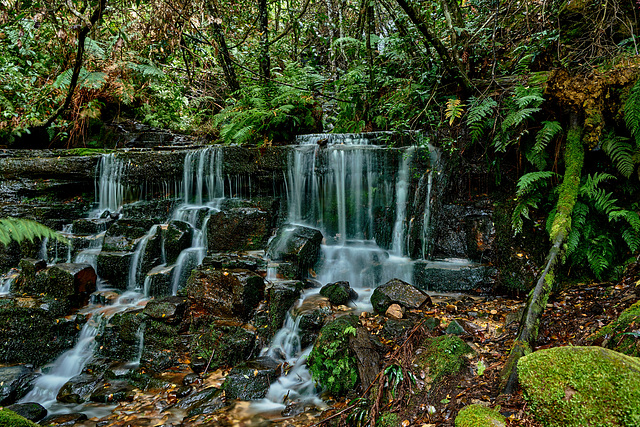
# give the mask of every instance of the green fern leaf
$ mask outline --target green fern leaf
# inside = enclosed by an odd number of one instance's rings
[[[547,185],[549,183],[543,181],[558,175],[554,172],[550,171],[540,171],[536,172],[532,172],[524,175],[518,180],[517,187],[516,195],[520,197],[528,193],[538,190],[542,187]]]
[[[85,40],[85,49],[86,53],[98,59],[105,60],[105,51],[100,45],[97,41],[87,37]]]
[[[636,146],[640,148],[640,80],[638,80],[631,89],[624,106],[625,120],[627,127],[630,131],[636,142]]]
[[[501,127],[504,133],[510,130],[518,126],[526,120],[531,118],[533,114],[541,110],[537,108],[524,108],[513,112],[508,115],[503,121]]]
[[[32,241],[36,238],[51,238],[66,244],[69,241],[63,236],[57,232],[35,221],[26,219],[10,218],[0,219],[0,243],[7,245],[13,241],[20,242],[24,240],[28,240]]]
[[[618,170],[624,177],[629,178],[635,169],[634,150],[631,144],[627,138],[617,136],[612,132],[607,132],[602,134],[601,139],[601,146],[603,150],[610,158]]]
[[[469,101],[470,103],[466,118],[466,121],[471,133],[471,138],[473,142],[478,141],[484,132],[485,128],[488,127],[485,123],[485,119],[492,113],[497,106],[497,102],[493,98],[489,97],[482,99],[472,97]]]

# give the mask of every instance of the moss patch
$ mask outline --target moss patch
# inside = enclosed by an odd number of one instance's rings
[[[532,412],[545,426],[640,426],[640,359],[627,356],[614,351],[598,347],[559,347],[534,352],[520,359],[518,366],[519,379]]]
[[[460,371],[466,362],[465,355],[472,353],[473,351],[470,346],[457,336],[448,335],[445,335],[434,338],[427,338],[424,343],[425,350],[416,358],[416,362],[420,368],[424,370],[430,381],[428,381],[431,385],[436,384],[446,376],[454,374]]]
[[[480,405],[474,404],[465,407],[459,412],[455,420],[455,427],[498,427],[506,425],[506,419],[498,410]]]
[[[630,356],[640,357],[640,337],[637,332],[640,327],[640,300],[621,313],[617,320],[604,327],[594,335],[589,340],[596,343],[601,342],[604,347],[623,353]]]
[[[0,409],[0,427],[38,427],[38,424],[36,424],[19,415],[14,412],[7,409]]]

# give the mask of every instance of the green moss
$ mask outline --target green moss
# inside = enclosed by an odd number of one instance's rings
[[[36,424],[19,415],[14,412],[7,409],[0,409],[0,427],[38,427],[38,424]]]
[[[451,335],[445,335],[434,338],[427,338],[423,344],[425,350],[418,356],[416,360],[418,364],[427,374],[431,380],[431,384],[436,384],[444,377],[459,372],[466,362],[465,355],[473,352],[470,346],[464,342],[461,338]]]
[[[397,427],[401,425],[400,422],[398,415],[396,413],[384,412],[377,421],[376,425],[378,426],[385,427]]]
[[[89,148],[82,147],[78,148],[74,148],[65,150],[62,151],[62,155],[67,156],[84,156],[99,155],[104,154],[111,153],[115,150],[110,149],[94,148]]]
[[[518,366],[519,380],[531,410],[538,420],[547,426],[640,426],[640,359],[627,356],[614,351],[598,347],[559,347],[534,352],[520,359]]]
[[[455,427],[497,427],[506,425],[506,419],[498,410],[476,404],[465,406],[460,412],[455,419]]]
[[[308,359],[307,363],[314,379],[329,391],[336,396],[346,395],[349,391],[354,390],[359,380],[356,360],[348,346],[350,336],[355,335],[358,318],[351,315],[338,318],[324,326]]]
[[[640,300],[621,313],[617,320],[604,327],[589,339],[591,342],[603,340],[603,346],[630,356],[640,357],[640,337],[638,337],[637,332],[640,327]]]
[[[215,323],[211,325],[210,329],[202,333],[194,335],[191,344],[191,359],[194,360],[201,358],[205,360],[209,363],[209,370],[211,371],[224,367],[229,368],[249,358],[254,348],[256,333],[246,329],[240,325],[227,325]]]

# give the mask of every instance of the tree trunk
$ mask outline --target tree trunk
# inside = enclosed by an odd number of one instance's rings
[[[472,86],[467,75],[458,65],[450,53],[441,41],[431,30],[424,21],[419,18],[415,9],[409,4],[407,0],[396,0],[398,4],[408,16],[410,20],[423,36],[425,48],[429,51],[431,46],[434,48],[445,66],[453,75],[465,91]]]
[[[224,77],[231,92],[236,92],[240,88],[232,61],[224,35],[222,24],[222,20],[219,15],[217,4],[213,3],[211,8],[214,15],[216,16],[213,21],[213,37],[218,46],[218,55],[223,71]]]
[[[260,33],[259,69],[263,84],[267,84],[270,79],[270,68],[269,45],[268,20],[268,15],[267,0],[259,0],[259,7],[258,11],[259,15]]]
[[[517,365],[519,358],[533,351],[538,336],[540,320],[554,286],[555,269],[558,264],[560,252],[563,244],[571,229],[571,215],[577,199],[579,185],[584,159],[584,150],[582,142],[582,130],[577,121],[577,115],[573,113],[571,119],[570,129],[568,133],[564,156],[565,166],[563,181],[559,188],[559,198],[556,205],[556,213],[554,218],[550,235],[552,246],[546,259],[545,267],[539,277],[535,287],[529,296],[520,324],[517,336],[501,374],[501,389],[506,393],[512,393],[517,383]]]
[[[106,6],[107,0],[100,0],[97,6],[93,11],[88,21],[80,29],[78,33],[78,46],[76,54],[75,62],[66,98],[64,102],[42,126],[47,129],[69,106],[75,90],[77,86],[80,72],[81,72],[85,47],[85,41],[90,31],[102,16]]]

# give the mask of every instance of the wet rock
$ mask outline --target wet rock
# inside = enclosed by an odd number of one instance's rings
[[[445,334],[461,335],[465,335],[466,333],[464,327],[459,320],[460,319],[453,319],[449,324],[445,330]]]
[[[90,401],[100,403],[108,403],[126,401],[132,400],[135,394],[134,388],[126,381],[122,380],[114,380],[102,384],[91,392]]]
[[[122,216],[126,219],[147,219],[159,224],[167,222],[175,208],[179,204],[181,200],[177,199],[155,199],[153,200],[144,200],[125,204],[122,208]]]
[[[25,289],[27,289],[32,286],[35,281],[36,273],[46,268],[47,264],[44,260],[29,258],[22,258],[19,263],[20,273],[12,285],[12,291],[19,293],[26,293]]]
[[[421,260],[414,263],[414,284],[420,289],[431,291],[453,292],[466,291],[491,288],[495,283],[497,272],[495,267],[474,263],[467,260],[441,261],[427,261]]]
[[[319,294],[328,298],[332,304],[337,305],[347,305],[351,301],[357,300],[358,294],[350,287],[349,282],[343,281],[338,281],[340,282],[330,283],[322,287]]]
[[[137,357],[139,349],[140,335],[144,319],[142,308],[132,308],[120,313],[113,315],[105,327],[103,333],[96,335],[96,342],[98,346],[97,354],[115,360],[130,361]]]
[[[255,329],[249,325],[231,321],[219,320],[213,322],[210,327],[193,335],[190,349],[192,370],[197,373],[203,372],[207,367],[211,371],[221,368],[228,368],[248,359],[251,355],[255,347],[256,333]]]
[[[402,319],[404,315],[404,311],[402,307],[400,305],[396,304],[391,304],[385,313],[385,316],[389,318],[399,320],[397,319]]]
[[[143,313],[148,316],[158,321],[170,324],[177,324],[181,322],[188,305],[188,300],[186,297],[176,296],[173,296],[149,301],[145,307]]]
[[[190,374],[185,375],[182,382],[184,386],[189,386],[193,384],[199,384],[202,382],[202,378],[197,374],[193,373],[188,373]]]
[[[245,362],[233,368],[229,373],[223,385],[226,395],[229,399],[250,400],[260,399],[265,397],[272,382],[276,380],[279,374],[279,364],[275,361],[267,357],[262,357],[254,360]]]
[[[57,400],[62,403],[77,404],[83,403],[89,401],[91,396],[95,389],[102,385],[102,379],[87,373],[82,373],[75,376],[65,383],[59,391],[57,395]]]
[[[87,235],[95,235],[102,232],[106,231],[110,225],[115,221],[110,218],[81,218],[74,221],[73,220],[72,231],[74,234]]]
[[[87,420],[87,416],[82,413],[72,413],[68,414],[56,414],[48,416],[41,420],[38,424],[49,427],[70,427],[75,425],[83,421]]]
[[[294,318],[300,316],[299,326],[300,330],[301,346],[304,348],[314,343],[328,315],[332,313],[331,305],[327,298],[318,295],[305,298],[302,304],[293,310]]]
[[[41,374],[36,374],[32,369],[25,366],[17,365],[18,366],[0,367],[0,405],[5,406],[15,402],[27,394],[31,388],[35,379]]]
[[[78,307],[87,302],[90,294],[96,290],[97,274],[91,265],[78,263],[63,263],[54,265],[38,272],[34,281],[29,285],[23,286],[22,292],[32,295],[44,295],[52,298],[65,299],[72,301],[72,305]]]
[[[630,356],[640,357],[640,335],[638,332],[638,325],[640,325],[640,302],[637,302],[622,312],[617,319],[601,329],[595,334],[588,338],[588,342],[598,345],[623,353]]]
[[[320,252],[320,246],[323,238],[322,234],[319,230],[304,226],[287,224],[279,228],[276,235],[270,243],[267,251],[267,255],[270,259],[284,261],[292,262],[296,268],[296,278],[300,279],[306,277],[308,269],[312,267],[317,263]]]
[[[209,414],[226,406],[226,400],[223,390],[213,387],[209,387],[199,392],[194,393],[187,397],[180,400],[176,405],[177,408],[186,410],[189,417],[204,414]]]
[[[145,219],[120,219],[112,224],[106,232],[102,249],[108,252],[130,252],[135,250],[137,244],[148,232],[154,224],[153,220]]]
[[[492,218],[493,206],[486,204],[482,206],[453,204],[443,206],[434,213],[434,220],[433,235],[434,243],[433,254],[437,257],[469,258],[475,261],[489,261],[493,255],[495,235],[495,229]]]
[[[455,427],[475,427],[479,426],[496,427],[506,427],[506,418],[497,410],[478,404],[472,404],[461,409],[455,419]]]
[[[604,425],[628,426],[637,425],[640,418],[640,362],[638,358],[628,356],[605,348],[595,347],[566,346],[539,350],[521,358],[518,364],[518,378],[532,414],[544,425],[573,427],[591,425],[596,420]]]
[[[22,363],[40,366],[55,359],[61,352],[71,347],[80,328],[81,319],[58,319],[49,311],[38,306],[22,307],[17,305],[18,301],[9,301],[0,307],[0,362],[7,363]]]
[[[375,311],[379,313],[385,313],[391,304],[397,304],[406,309],[418,309],[425,306],[431,305],[431,299],[427,294],[411,285],[398,279],[393,279],[386,283],[377,287],[374,291],[371,297],[371,302]]]
[[[263,297],[265,284],[263,278],[257,274],[248,270],[237,269],[233,270],[222,270],[202,268],[194,270],[182,292],[187,295],[191,303],[191,311],[221,317],[238,317],[242,319],[248,319],[250,314],[257,306]]]
[[[384,323],[381,333],[381,336],[387,340],[391,340],[398,341],[403,337],[410,331],[411,331],[414,325],[413,321],[407,320],[398,320],[391,318]]]
[[[145,294],[151,297],[158,297],[169,296],[173,294],[173,288],[172,275],[176,266],[174,265],[166,266],[160,265],[151,269],[148,273],[144,283],[145,289],[144,288]]]
[[[209,256],[205,257],[202,263],[203,267],[209,267],[219,269],[244,269],[256,272],[259,270],[264,270],[266,267],[266,262],[263,258],[249,255],[242,253],[235,253],[216,253]]]
[[[293,305],[300,297],[303,284],[298,281],[288,281],[284,282],[277,282],[268,289],[267,294],[269,313],[269,330],[274,333],[283,326],[287,314]]]
[[[31,421],[36,422],[41,420],[46,417],[47,411],[41,404],[33,402],[29,402],[27,403],[18,403],[6,406],[6,409],[10,410],[23,417]]]
[[[175,263],[180,253],[185,249],[191,246],[193,235],[193,229],[189,224],[183,221],[175,220],[171,220],[167,226],[162,228],[162,236],[164,241],[164,245],[166,257],[166,263],[171,264]]]
[[[145,368],[153,372],[161,372],[175,365],[180,349],[180,343],[178,339],[178,326],[168,325],[170,324],[149,319],[146,325],[144,336],[144,345],[141,358],[140,365]]]
[[[97,274],[103,279],[108,281],[115,289],[126,290],[128,285],[130,263],[133,257],[133,252],[113,252],[101,251],[97,259]]]
[[[102,291],[97,291],[91,294],[90,298],[90,302],[94,304],[105,305],[112,305],[120,296],[120,294],[114,291],[108,290]]]
[[[381,367],[381,355],[386,350],[371,334],[365,327],[357,326],[355,335],[349,336],[349,348],[355,359],[361,384],[372,384],[376,379]]]
[[[270,215],[265,211],[255,208],[235,208],[225,211],[223,211],[212,214],[207,224],[207,232],[208,248],[209,252],[236,251],[243,251],[263,249],[266,247],[268,240],[271,235],[271,222]]]

